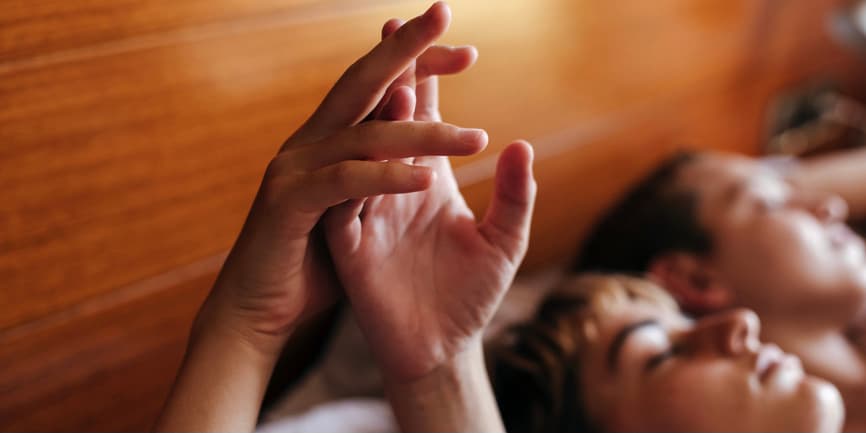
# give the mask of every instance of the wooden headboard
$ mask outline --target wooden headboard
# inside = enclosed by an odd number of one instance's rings
[[[0,3],[0,431],[143,430],[149,428],[164,398],[181,357],[189,324],[239,229],[266,164],[286,136],[304,120],[345,67],[377,41],[381,24],[390,16],[407,17],[425,10],[427,1],[391,0],[82,0]],[[632,180],[665,155],[682,146],[755,152],[765,133],[767,107],[780,92],[830,80],[855,95],[864,95],[865,58],[833,41],[826,28],[830,13],[845,4],[843,0],[518,0],[500,1],[452,0],[455,19],[445,42],[477,44],[481,54],[477,65],[464,75],[443,80],[442,101],[446,121],[489,130],[492,145],[483,155],[453,161],[470,205],[481,213],[489,196],[496,153],[513,138],[527,138],[536,145],[539,198],[527,268],[539,267],[569,257],[594,217]]]

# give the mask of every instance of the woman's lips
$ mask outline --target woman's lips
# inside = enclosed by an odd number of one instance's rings
[[[772,376],[784,369],[794,369],[802,371],[802,367],[799,358],[785,353],[778,346],[770,344],[762,346],[757,355],[755,365],[755,371],[758,376],[760,382],[764,383]]]
[[[855,233],[845,224],[837,224],[829,228],[829,237],[832,244],[835,248],[840,249],[848,247],[853,247],[861,250],[864,248],[863,239]]]

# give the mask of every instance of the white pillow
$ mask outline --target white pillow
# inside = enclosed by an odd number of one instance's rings
[[[318,405],[304,413],[269,422],[259,426],[256,431],[260,433],[316,433],[335,432],[358,433],[385,433],[398,431],[394,417],[389,405],[383,399],[344,399]]]

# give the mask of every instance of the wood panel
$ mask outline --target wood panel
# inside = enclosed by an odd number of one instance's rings
[[[0,121],[2,202],[9,206],[0,216],[0,278],[7,287],[0,297],[0,329],[67,307],[79,301],[227,248],[236,234],[266,163],[280,143],[309,113],[342,69],[376,40],[379,25],[388,16],[409,14],[401,9],[384,14],[361,13],[324,22],[314,22],[67,63],[51,67],[8,71],[0,81]],[[538,130],[562,119],[555,105],[524,114]],[[489,36],[482,40],[494,58],[501,58],[509,43]],[[514,90],[512,115],[533,98],[526,90]],[[491,114],[470,119],[475,125],[514,125]],[[558,68],[557,57],[536,62],[542,71]],[[503,74],[510,82],[519,82],[521,70]],[[487,103],[466,101],[481,114]],[[542,88],[550,90],[563,82],[548,82]],[[531,40],[531,30],[516,33]]]
[[[143,431],[150,428],[165,398],[180,361],[192,318],[214,278],[213,269],[219,266],[220,257],[197,264],[176,283],[151,279],[126,290],[139,296],[113,302],[110,307],[84,304],[89,311],[81,311],[4,334],[0,347],[0,408],[0,431]]]
[[[0,4],[0,62],[31,64],[36,57],[41,62],[55,62],[74,57],[85,57],[107,52],[127,51],[131,49],[177,43],[178,39],[185,40],[201,38],[211,34],[222,34],[277,24],[288,20],[293,21],[309,20],[322,15],[332,15],[367,8],[398,3],[394,0],[189,0],[179,2],[168,0],[103,0],[49,1],[3,0]]]
[[[408,16],[426,7],[423,1],[278,0],[201,2],[75,0],[70,2],[16,3],[0,16],[0,306],[0,430],[145,430],[152,422],[179,360],[189,322],[242,221],[264,167],[284,137],[304,119],[344,67],[375,42],[381,22],[392,16]],[[443,81],[443,113],[452,122],[488,128],[493,144],[482,156],[454,160],[469,204],[480,216],[489,197],[496,151],[514,137],[528,138],[536,144],[539,196],[527,269],[568,258],[597,214],[636,177],[669,152],[682,146],[755,152],[764,134],[765,110],[778,93],[806,83],[832,80],[864,96],[864,61],[836,45],[824,30],[827,13],[843,1],[665,0],[563,0],[491,2],[454,0],[455,20],[446,42],[478,44],[482,56],[472,72]]]

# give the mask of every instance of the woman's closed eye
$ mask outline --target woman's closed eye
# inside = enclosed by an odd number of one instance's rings
[[[771,199],[760,199],[756,201],[756,206],[760,211],[765,212],[770,212],[781,209],[785,204],[785,202],[779,199]]]
[[[756,205],[762,212],[771,212],[775,211],[780,210],[787,207],[790,202],[786,199],[782,198],[765,198],[757,200]]]
[[[646,363],[645,367],[645,371],[648,372],[655,369],[667,360],[682,353],[683,351],[683,346],[679,344],[672,344],[668,349],[657,354],[649,358]]]

